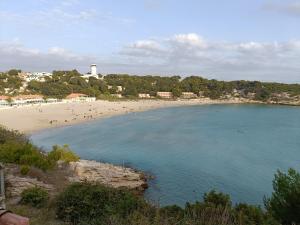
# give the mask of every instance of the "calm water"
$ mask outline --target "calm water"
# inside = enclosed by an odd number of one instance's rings
[[[187,201],[194,201],[202,198],[203,193],[213,189],[225,192],[231,195],[234,202],[246,202],[261,205],[263,196],[271,193],[273,176],[277,169],[286,170],[290,167],[300,170],[300,108],[294,107],[249,105],[212,105],[210,106],[201,106],[170,108],[126,115],[63,128],[48,130],[35,134],[31,137],[35,143],[48,149],[55,144],[67,144],[83,158],[91,159],[119,164],[125,164],[152,173],[156,178],[150,182],[150,187],[146,193],[146,197],[163,205],[168,204],[178,204],[182,205]]]

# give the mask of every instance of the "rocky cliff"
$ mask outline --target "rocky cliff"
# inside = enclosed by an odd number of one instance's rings
[[[143,192],[147,187],[147,182],[145,177],[142,173],[129,168],[127,168],[106,163],[102,163],[94,161],[80,160],[78,162],[64,163],[62,162],[58,163],[57,167],[53,171],[45,172],[33,169],[25,176],[21,176],[19,166],[10,164],[11,165],[6,165],[5,175],[7,196],[13,198],[19,198],[23,190],[33,187],[40,187],[47,190],[50,194],[54,194],[66,185],[73,182],[93,182],[102,184],[117,188],[126,188],[140,192]]]

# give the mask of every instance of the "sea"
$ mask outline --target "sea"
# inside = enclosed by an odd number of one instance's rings
[[[32,141],[39,146],[48,151],[56,144],[62,145],[66,144],[82,158],[132,167],[145,172],[153,177],[149,182],[149,187],[145,193],[145,197],[151,202],[162,206],[174,204],[184,206],[186,202],[202,201],[204,193],[214,190],[229,194],[233,203],[246,203],[258,205],[263,205],[263,198],[272,195],[272,181],[277,170],[286,172],[290,167],[300,171],[300,108],[291,106],[251,105],[202,105],[200,106],[189,106],[158,109],[150,111],[127,114],[80,124],[36,132],[31,137]]]

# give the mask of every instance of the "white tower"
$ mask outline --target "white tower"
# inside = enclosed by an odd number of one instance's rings
[[[93,76],[97,77],[97,68],[96,64],[91,64],[90,68],[91,72],[91,76]]]

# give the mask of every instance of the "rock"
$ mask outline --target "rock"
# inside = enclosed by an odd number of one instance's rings
[[[80,160],[76,162],[66,163],[62,161],[59,161],[55,170],[46,173],[42,171],[32,171],[26,176],[22,176],[20,173],[20,169],[18,165],[10,164],[5,165],[5,170],[6,190],[7,196],[13,200],[20,199],[21,193],[26,189],[34,187],[39,187],[48,191],[51,195],[56,193],[71,182],[81,182],[85,181],[98,183],[116,188],[120,188],[122,187],[138,191],[138,193],[142,193],[148,186],[146,176],[142,173],[129,168],[125,168],[120,166],[115,166],[111,164],[85,160]]]
[[[6,191],[7,195],[13,198],[19,197],[24,190],[30,188],[35,187],[39,187],[44,189],[50,192],[54,190],[54,188],[52,185],[39,181],[35,178],[25,177],[21,177],[9,174],[7,174],[6,177]]]
[[[99,183],[113,187],[117,188],[122,187],[141,191],[145,190],[148,186],[146,182],[145,176],[141,173],[134,170],[130,168],[126,168],[119,166],[115,166],[111,164],[106,163],[102,163],[94,161],[84,160],[80,160],[76,162],[71,162],[68,167],[70,174],[74,174],[68,178],[72,182],[81,182],[83,181]]]

